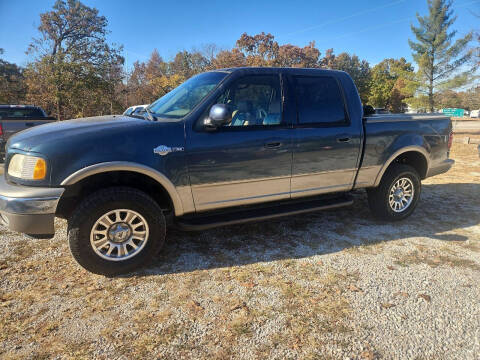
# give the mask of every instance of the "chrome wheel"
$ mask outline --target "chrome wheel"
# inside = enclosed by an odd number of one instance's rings
[[[97,220],[92,228],[90,235],[90,242],[92,247],[96,254],[105,259],[111,261],[121,261],[131,258],[136,255],[144,248],[149,236],[149,229],[145,218],[135,211],[126,209],[116,209],[105,214]]]
[[[413,200],[414,196],[414,186],[412,181],[408,178],[404,177],[396,181],[391,188],[389,194],[389,204],[392,211],[399,213],[405,211],[411,204]]]

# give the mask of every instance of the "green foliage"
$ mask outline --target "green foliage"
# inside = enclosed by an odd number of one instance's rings
[[[462,67],[472,58],[472,51],[467,51],[467,47],[473,35],[470,33],[465,36],[454,41],[456,35],[456,31],[449,31],[456,19],[451,8],[453,3],[449,0],[428,0],[429,15],[425,16],[421,16],[417,13],[418,27],[412,25],[411,28],[416,38],[416,42],[409,40],[410,46],[413,52],[412,55],[419,68],[418,72],[419,90],[428,96],[428,106],[430,111],[434,111],[435,104],[434,93],[438,88],[445,89],[453,89],[466,84],[469,80],[470,69],[466,70]]]
[[[368,101],[369,104],[375,107],[386,108],[393,112],[401,112],[406,106],[404,100],[413,96],[415,92],[417,83],[414,80],[414,70],[412,65],[403,58],[397,59],[386,59],[381,62],[372,68],[370,83],[370,95]]]
[[[321,62],[323,66],[332,69],[341,70],[347,72],[353,79],[358,89],[362,102],[367,103],[370,91],[370,82],[371,76],[369,63],[365,60],[360,60],[356,54],[351,55],[347,53],[342,53],[337,56],[333,54],[333,48],[327,51],[325,59]]]

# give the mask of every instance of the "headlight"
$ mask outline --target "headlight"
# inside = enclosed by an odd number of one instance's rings
[[[8,168],[8,174],[13,177],[29,180],[41,180],[45,178],[47,171],[46,161],[42,158],[39,157],[20,154],[15,154],[10,161]]]

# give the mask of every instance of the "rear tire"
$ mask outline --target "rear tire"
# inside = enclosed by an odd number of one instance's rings
[[[378,188],[367,189],[369,207],[373,215],[380,219],[390,221],[397,221],[402,220],[410,216],[414,211],[419,199],[421,191],[421,182],[420,177],[416,170],[410,166],[402,164],[393,164],[386,172],[383,176]]]
[[[82,201],[73,212],[68,221],[68,236],[71,253],[77,262],[84,268],[93,273],[109,276],[113,276],[130,272],[148,264],[164,245],[166,231],[165,218],[160,207],[150,196],[136,189],[125,187],[112,187],[95,192]]]

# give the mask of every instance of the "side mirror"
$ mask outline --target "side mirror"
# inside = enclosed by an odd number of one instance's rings
[[[216,104],[211,107],[209,114],[209,117],[205,120],[204,125],[210,128],[215,128],[220,127],[227,124],[231,122],[232,118],[232,114],[229,106],[225,104]]]
[[[364,116],[366,116],[370,115],[375,114],[375,109],[370,105],[365,105],[364,104],[363,109]]]

